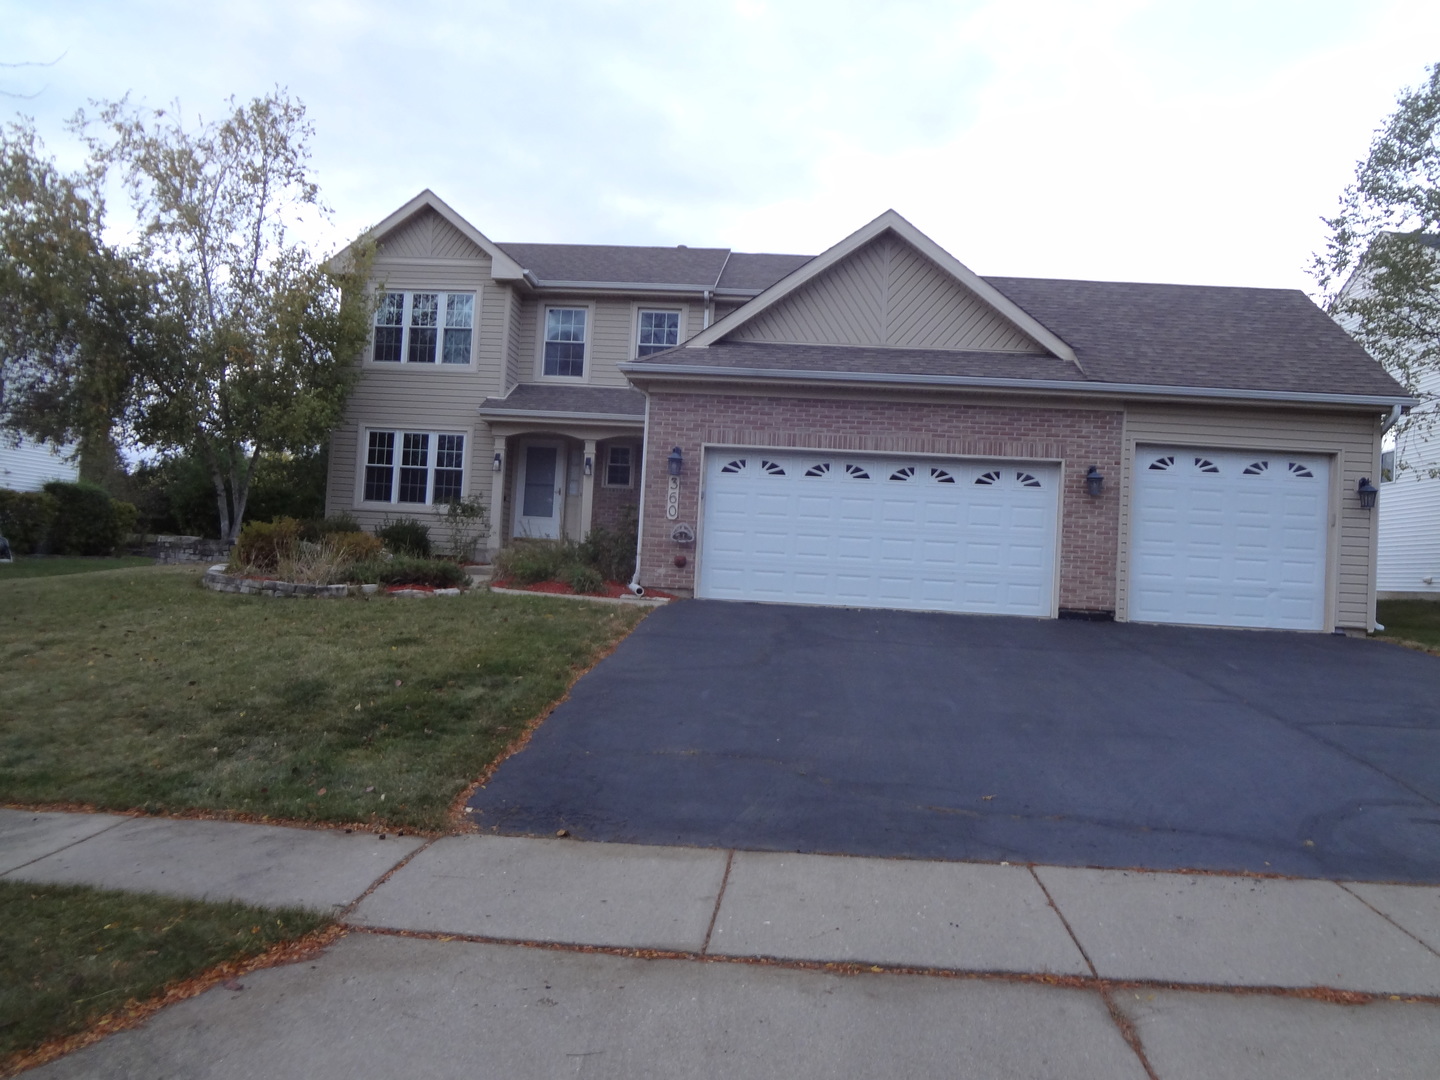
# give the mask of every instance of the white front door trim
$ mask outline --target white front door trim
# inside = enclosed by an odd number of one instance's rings
[[[514,451],[516,455],[515,484],[513,495],[514,511],[512,534],[513,538],[559,539],[564,505],[567,457],[565,446],[560,440],[527,439],[519,442]],[[544,485],[543,475],[534,477],[539,483],[527,494],[527,482],[531,477],[531,451],[540,451],[535,462],[536,471],[541,470],[545,463],[542,459],[546,450],[554,454],[547,513],[545,492],[539,489]]]

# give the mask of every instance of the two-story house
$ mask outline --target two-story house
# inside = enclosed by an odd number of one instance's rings
[[[1376,527],[1364,488],[1379,473],[1382,426],[1412,402],[1392,378],[1299,291],[980,277],[892,210],[813,257],[702,249],[494,243],[427,191],[379,225],[376,279],[383,292],[361,384],[333,441],[328,506],[373,524],[388,515],[425,516],[456,495],[480,495],[492,509],[491,550],[516,537],[578,537],[636,505],[641,518],[637,584],[711,598],[1048,616],[1082,614],[1151,622],[1363,632],[1374,623]]]

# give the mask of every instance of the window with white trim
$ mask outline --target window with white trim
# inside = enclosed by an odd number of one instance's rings
[[[424,504],[443,504],[461,499],[463,487],[465,435],[448,433],[371,430],[368,434],[363,499],[368,502]]]
[[[545,330],[542,374],[548,376],[583,377],[589,311],[585,308],[550,307],[545,310]]]
[[[376,311],[372,361],[378,363],[470,364],[473,341],[475,297],[473,293],[452,293],[433,291],[384,292]]]
[[[643,357],[675,347],[679,344],[680,321],[680,312],[676,311],[642,309],[638,313],[638,328],[637,357]]]
[[[630,445],[610,445],[607,449],[604,477],[604,487],[632,488],[636,456],[636,448]]]

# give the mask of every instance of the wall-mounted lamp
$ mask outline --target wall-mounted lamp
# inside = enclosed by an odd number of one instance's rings
[[[1375,508],[1378,490],[1368,478],[1362,478],[1358,485],[1358,495],[1360,504],[1363,509],[1369,510]]]
[[[1099,471],[1097,466],[1091,464],[1084,478],[1088,495],[1096,497],[1102,496],[1103,491],[1104,477]]]
[[[683,464],[683,456],[680,448],[676,445],[667,457],[668,469],[669,476],[677,476],[681,475]]]
[[[589,476],[593,474],[594,460],[593,455],[586,455],[584,458],[584,475]]]
[[[503,461],[502,454],[498,451],[494,453],[492,461],[492,470],[499,473],[503,467]]]

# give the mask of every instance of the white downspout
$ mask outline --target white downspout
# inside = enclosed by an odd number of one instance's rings
[[[1406,410],[1406,406],[1396,405],[1391,408],[1389,418],[1383,423],[1381,432],[1382,438],[1399,422]],[[1377,621],[1372,615],[1371,622],[1373,632],[1384,632],[1385,626]]]
[[[650,392],[645,390],[646,403],[642,445],[642,453],[639,495],[639,503],[637,511],[637,548],[634,571],[631,581],[627,584],[627,588],[634,596],[644,596],[644,589],[638,582],[643,545],[643,535],[645,507],[646,470],[648,466],[648,444],[650,401]]]

